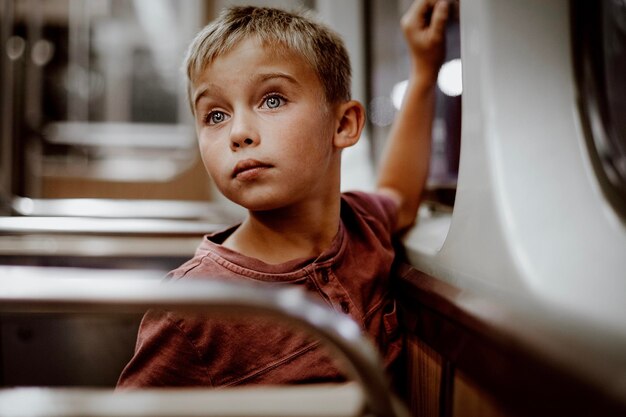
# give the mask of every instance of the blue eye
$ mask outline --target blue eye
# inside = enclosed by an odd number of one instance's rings
[[[280,107],[283,103],[284,99],[282,97],[275,95],[271,95],[265,99],[265,105],[270,109],[274,109]]]
[[[206,117],[206,122],[209,124],[218,124],[226,120],[226,116],[223,112],[219,111],[211,111]]]

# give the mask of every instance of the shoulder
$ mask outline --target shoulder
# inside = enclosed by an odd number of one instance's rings
[[[218,265],[216,262],[211,262],[211,260],[219,259],[223,256],[224,249],[220,244],[240,225],[238,224],[225,229],[205,235],[197,248],[193,257],[168,273],[165,280],[178,280],[191,274],[208,275],[214,275],[223,271],[223,266]]]
[[[397,211],[398,207],[396,202],[390,196],[380,193],[372,193],[356,191],[342,193],[342,206],[346,206],[350,208],[354,215],[363,217],[367,220],[378,222],[382,224],[390,232],[394,230],[397,219]],[[342,218],[345,215],[342,207]]]

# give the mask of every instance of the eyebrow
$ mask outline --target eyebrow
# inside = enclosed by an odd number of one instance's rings
[[[280,72],[274,72],[272,73],[263,73],[258,75],[255,79],[260,82],[264,82],[270,80],[278,78],[280,79],[284,79],[291,83],[295,85],[299,85],[298,81],[295,78],[288,74]]]
[[[295,78],[288,74],[280,72],[273,72],[269,73],[261,73],[252,78],[255,84],[264,82],[275,79],[283,79],[295,86],[299,86],[301,84]],[[193,99],[194,106],[194,110],[197,106],[197,102],[203,97],[206,96],[210,89],[220,90],[220,87],[212,84],[208,84],[203,88],[195,93],[194,100]]]
[[[206,96],[209,90],[209,86],[205,86],[205,87],[195,93],[193,101],[193,106],[194,112],[197,107],[197,104],[200,99],[205,96]]]

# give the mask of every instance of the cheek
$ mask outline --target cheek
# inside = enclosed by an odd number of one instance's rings
[[[210,157],[209,159],[210,152],[207,148],[207,146],[200,140],[199,139],[198,145],[201,158],[206,169],[209,170],[210,166],[209,161],[210,163]]]
[[[200,139],[198,143],[201,158],[205,169],[208,173],[213,179],[217,179],[219,175],[220,169],[220,164],[224,158],[219,154],[219,150],[215,143],[208,140]]]
[[[311,111],[298,115],[300,116],[287,121],[281,125],[280,131],[284,137],[293,138],[293,142],[297,142],[299,147],[314,150],[323,150],[332,144],[332,134],[333,128],[330,120],[318,111]]]

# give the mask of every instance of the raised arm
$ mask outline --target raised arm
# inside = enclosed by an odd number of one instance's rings
[[[380,192],[390,195],[397,202],[399,209],[398,216],[397,231],[405,229],[414,223],[428,174],[431,149],[431,133],[435,109],[435,88],[437,76],[445,54],[445,25],[448,15],[448,3],[444,0],[416,0],[402,18],[401,26],[408,44],[411,61],[411,69],[408,85],[401,108],[393,124],[379,171],[378,188]]]

